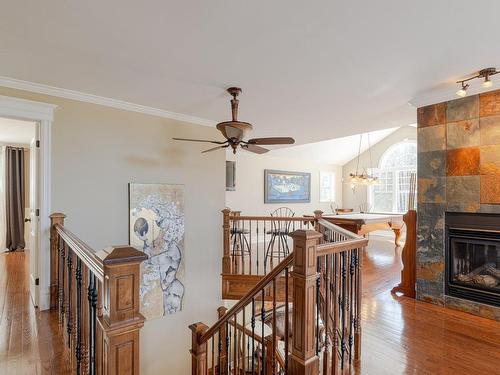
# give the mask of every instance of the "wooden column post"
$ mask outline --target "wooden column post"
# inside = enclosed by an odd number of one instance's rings
[[[406,225],[406,238],[404,247],[402,251],[401,256],[403,267],[401,271],[401,282],[391,290],[391,293],[402,293],[405,297],[415,298],[416,294],[416,228],[417,214],[415,210],[410,210],[402,217]]]
[[[206,342],[201,344],[199,343],[201,336],[205,333],[208,328],[205,324],[199,322],[189,326],[192,332],[192,347],[190,351],[192,356],[192,375],[205,375],[205,371],[207,367],[207,359],[206,354],[207,346]]]
[[[293,284],[293,299],[294,303],[293,314],[293,329],[292,352],[290,357],[289,372],[292,375],[317,375],[319,371],[319,359],[315,352],[315,343],[316,323],[315,319],[316,299],[317,259],[316,249],[318,242],[322,235],[316,231],[310,230],[297,230],[289,235],[293,238],[294,254],[294,259],[292,276]]]
[[[51,224],[50,237],[50,305],[50,309],[56,309],[58,305],[58,291],[59,287],[58,272],[59,264],[58,241],[58,236],[55,227],[56,224],[64,225],[64,220],[67,216],[62,213],[54,213],[50,215]]]
[[[99,353],[103,366],[102,373],[106,375],[133,374],[139,374],[140,370],[139,361],[140,350],[139,341],[139,332],[144,323],[144,317],[139,313],[140,303],[139,299],[140,277],[140,263],[147,259],[147,255],[133,247],[124,246],[109,248],[97,253],[98,257],[102,259],[104,271],[104,283],[102,292],[103,306],[102,316],[98,317],[98,325],[101,331],[102,342],[97,345],[103,353]]]
[[[230,274],[231,272],[230,244],[230,219],[229,219],[231,211],[228,207],[222,210],[223,215],[223,248],[222,271],[223,274]]]

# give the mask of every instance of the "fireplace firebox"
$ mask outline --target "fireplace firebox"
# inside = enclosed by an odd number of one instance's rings
[[[445,217],[445,243],[446,247],[445,286],[445,291],[447,295],[500,307],[500,214],[466,213],[446,212]]]

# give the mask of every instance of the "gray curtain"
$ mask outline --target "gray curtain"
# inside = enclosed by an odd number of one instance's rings
[[[5,156],[6,184],[5,188],[6,194],[6,248],[12,251],[19,249],[24,249],[25,245],[24,234],[24,213],[25,209],[24,194],[24,152],[23,148],[12,147],[7,146]]]

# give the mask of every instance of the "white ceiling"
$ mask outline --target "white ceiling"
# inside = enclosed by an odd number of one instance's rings
[[[297,158],[320,163],[340,165],[344,165],[348,162],[356,157],[358,153],[360,139],[360,135],[353,135],[345,137],[324,141],[273,150],[269,154],[273,156],[288,158]],[[361,154],[370,147],[374,145],[398,129],[398,127],[370,132],[362,135],[361,142]]]
[[[29,145],[31,141],[35,136],[35,131],[36,123],[32,122],[18,120],[5,118],[0,117],[0,144],[15,145]]]
[[[235,0],[151,1],[114,0],[100,1],[34,1],[4,0],[0,14],[0,75],[127,101],[216,121],[229,119],[229,103],[223,89],[238,84],[244,91],[241,101],[240,119],[254,123],[254,136],[291,135],[301,144],[415,123],[416,111],[407,102],[418,103],[435,88],[455,89],[454,80],[478,69],[500,63],[500,51],[498,47],[500,1],[485,0],[472,4],[471,0],[415,1],[411,2],[396,0],[364,1]]]

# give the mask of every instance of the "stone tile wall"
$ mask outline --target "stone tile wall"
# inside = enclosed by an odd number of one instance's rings
[[[462,212],[500,212],[500,90],[419,108],[417,113],[418,117],[418,215],[417,242],[417,298],[422,300],[494,319],[500,320],[500,309],[444,295],[445,252],[444,239],[444,215],[445,211]]]

